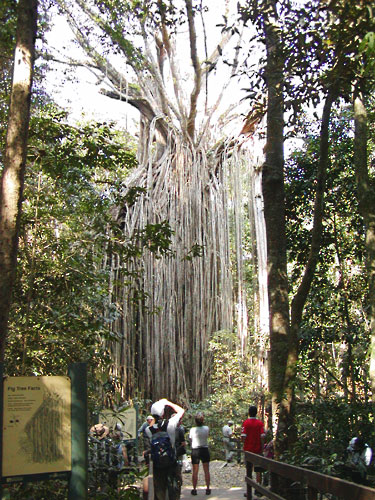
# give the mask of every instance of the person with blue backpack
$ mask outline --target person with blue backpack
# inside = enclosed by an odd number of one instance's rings
[[[176,500],[178,493],[177,462],[175,449],[176,433],[179,423],[185,412],[183,408],[176,404],[171,402],[164,398],[154,403],[151,408],[151,415],[155,418],[155,423],[146,429],[145,434],[150,438],[151,444],[151,457],[153,468],[154,496],[155,500],[166,500],[167,496],[169,500]]]

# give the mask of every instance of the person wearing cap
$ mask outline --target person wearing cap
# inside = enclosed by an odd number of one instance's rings
[[[175,448],[176,434],[177,427],[185,412],[184,408],[164,398],[152,404],[150,413],[155,420],[154,424],[146,428],[145,433],[151,441],[153,435],[165,428],[169,438],[173,449]],[[155,500],[166,500],[167,496],[169,500],[176,500],[178,493],[177,461],[166,468],[153,467],[154,497]]]
[[[144,433],[147,427],[148,427],[154,423],[154,418],[152,415],[148,415],[145,422],[141,425],[137,432],[137,436],[139,437],[142,435],[144,435]]]
[[[150,448],[151,448],[150,438],[146,435],[146,429],[156,421],[152,415],[148,415],[145,422],[141,425],[137,432],[138,439],[141,435],[142,436],[143,442],[143,456],[145,460],[146,465],[150,464],[149,463]]]
[[[223,465],[224,468],[227,465],[232,462],[233,454],[233,442],[231,439],[233,432],[232,425],[233,427],[233,421],[228,419],[227,424],[226,424],[222,427],[223,441],[225,453],[225,458],[226,462]]]

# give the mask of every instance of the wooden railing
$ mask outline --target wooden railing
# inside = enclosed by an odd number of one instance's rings
[[[294,466],[266,458],[260,455],[244,451],[246,468],[247,499],[252,500],[252,488],[256,490],[267,498],[273,500],[293,500],[295,499],[318,500],[318,493],[322,499],[324,494],[329,494],[340,500],[375,500],[375,489],[360,485],[344,480],[299,467]],[[253,466],[261,467],[270,473],[270,488],[261,485],[252,479]],[[279,478],[285,478],[298,486],[297,490],[289,490],[289,493],[282,493],[286,496],[281,496],[274,491],[280,491],[279,487],[282,480]]]

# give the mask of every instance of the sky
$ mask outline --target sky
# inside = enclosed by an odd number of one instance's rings
[[[99,91],[101,87],[105,86],[105,82],[98,83],[98,80],[93,73],[84,68],[75,67],[73,71],[67,66],[55,63],[46,78],[47,91],[51,93],[55,101],[62,106],[70,110],[72,119],[79,120],[83,114],[86,119],[107,120],[114,120],[122,127],[133,133],[137,129],[138,117],[138,112],[128,105],[101,95]],[[55,57],[60,60],[65,59],[66,54],[81,61],[86,58],[76,43],[72,42],[73,36],[68,24],[61,15],[51,14],[55,26],[47,35],[47,41]],[[205,27],[207,34],[207,44],[208,54],[212,53],[221,38],[221,27],[216,25],[223,22],[224,9],[230,7],[233,13],[236,9],[237,2],[230,0],[215,0],[214,4],[209,2],[211,9],[205,23]],[[183,63],[181,79],[187,83],[183,86],[188,90],[191,85],[191,65],[187,40],[188,33],[186,25],[182,27],[183,35],[182,40],[177,47],[178,54],[181,54]],[[249,104],[240,100],[244,95],[240,89],[246,84],[232,80],[220,112],[224,111],[229,105],[237,104],[242,108],[242,112],[246,114]],[[209,87],[209,96],[212,96],[211,105],[215,102],[218,91],[228,78],[229,68],[222,64],[214,74],[210,75],[212,82]],[[127,69],[122,60],[111,54],[111,62],[125,73]],[[234,133],[239,130],[238,120],[236,127],[228,133]],[[201,50],[201,58],[204,57],[204,50]],[[198,30],[200,25],[198,17],[197,24]],[[232,54],[234,53],[232,44]]]
[[[52,95],[56,103],[69,110],[71,121],[93,120],[100,121],[114,121],[121,128],[134,135],[139,131],[139,112],[126,103],[125,88],[124,92],[124,102],[108,98],[100,93],[100,88],[109,88],[105,81],[99,81],[93,72],[83,67],[71,68],[64,64],[55,63],[51,65],[52,70],[47,73],[46,82],[47,91]],[[216,137],[237,136],[242,128],[245,117],[251,106],[251,102],[244,98],[246,94],[244,89],[249,87],[249,79],[245,76],[228,79],[230,68],[222,63],[210,75],[209,93],[211,105],[215,102],[219,91],[226,82],[231,81],[216,115],[218,117],[230,106],[238,106],[232,113],[235,117],[223,130],[216,119],[211,122],[211,130]],[[66,56],[81,61],[88,60],[81,48],[73,40],[74,36],[63,16],[53,13],[51,15],[54,25],[53,29],[47,34],[47,42],[57,60],[65,60]],[[209,0],[210,9],[205,20],[205,28],[207,35],[207,51],[210,55],[217,45],[222,36],[219,24],[223,24],[223,12],[227,13],[229,20],[236,17],[237,0]],[[187,25],[185,24],[180,29],[182,36],[178,37],[177,53],[182,61],[181,79],[187,94],[192,87],[192,73]],[[123,57],[110,54],[111,63],[126,75],[130,75],[131,69],[125,65]],[[200,46],[200,58],[205,57],[200,19],[197,15],[196,22]],[[296,145],[301,146],[302,140],[293,139],[285,142],[286,157],[293,151]],[[260,49],[252,51],[250,58],[251,62],[256,62],[260,55]],[[243,47],[249,48],[248,40],[255,32],[250,30],[242,43]],[[233,56],[236,43],[234,39],[228,46],[228,54]]]
[[[45,84],[56,103],[69,110],[73,120],[90,119],[109,121],[113,120],[126,129],[137,117],[137,112],[132,111],[126,103],[122,104],[114,100],[100,94],[100,85],[95,75],[90,71],[82,67],[71,68],[64,64],[54,63],[47,74]],[[46,36],[48,45],[52,48],[52,52],[57,59],[64,60],[67,54],[72,58],[76,58],[81,61],[85,59],[80,48],[73,41],[73,35],[68,24],[62,16],[53,16],[54,27]]]

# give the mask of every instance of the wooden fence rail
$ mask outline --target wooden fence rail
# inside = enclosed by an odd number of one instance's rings
[[[252,487],[267,498],[273,500],[293,500],[295,499],[318,500],[318,495],[329,494],[340,500],[375,500],[375,489],[360,485],[341,479],[330,476],[263,457],[263,456],[248,452],[244,452],[246,468],[247,499],[252,500]],[[260,485],[252,479],[253,466],[258,466],[270,472],[270,488]],[[297,491],[290,490],[289,496],[281,496],[274,491],[279,491],[280,478],[285,478],[300,486]]]

